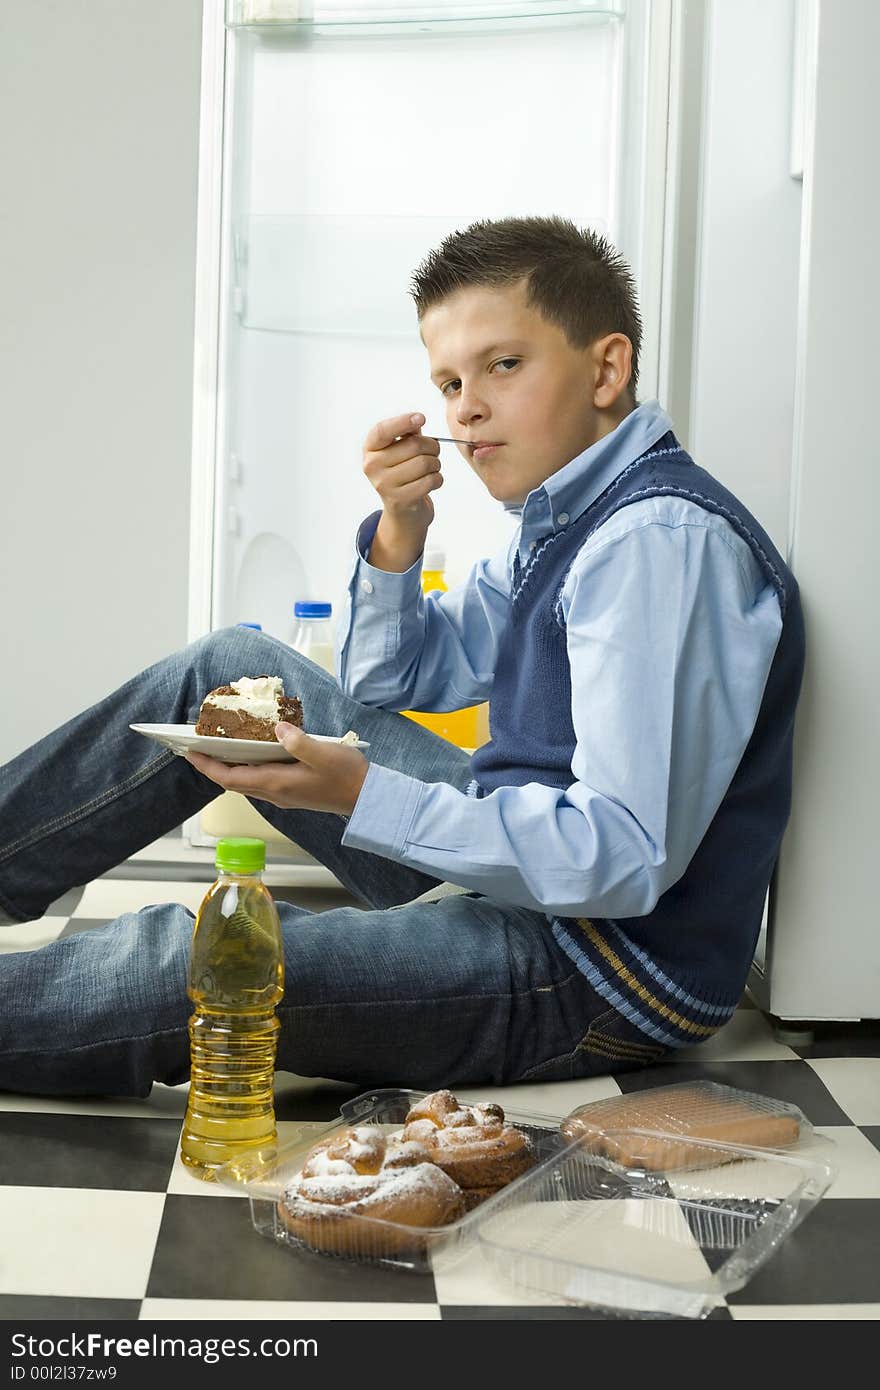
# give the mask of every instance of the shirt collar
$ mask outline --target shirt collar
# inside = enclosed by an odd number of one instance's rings
[[[504,507],[510,514],[521,517],[523,531],[539,528],[543,534],[556,531],[581,515],[598,497],[620,472],[644,453],[672,428],[672,422],[655,399],[639,404],[611,433],[589,447],[531,491],[522,505]]]

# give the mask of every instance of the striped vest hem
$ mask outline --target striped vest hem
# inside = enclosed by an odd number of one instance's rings
[[[550,917],[554,939],[584,975],[597,993],[644,1034],[666,1047],[679,1048],[703,1041],[720,1029],[733,1016],[740,997],[718,993],[707,999],[688,992],[680,982],[673,982],[660,969],[613,921],[603,918],[600,924],[585,918],[578,919]]]

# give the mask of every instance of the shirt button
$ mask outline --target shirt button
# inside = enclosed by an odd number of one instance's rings
[[[374,586],[368,579],[361,579],[361,587],[364,592],[368,594],[372,594]]]
[[[557,520],[560,525],[564,526],[568,523],[569,519],[569,513],[563,512],[558,515]]]

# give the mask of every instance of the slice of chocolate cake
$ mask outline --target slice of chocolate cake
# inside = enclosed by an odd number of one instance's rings
[[[285,696],[281,678],[265,675],[254,678],[245,677],[210,692],[203,701],[194,733],[201,735],[275,742],[275,726],[280,719],[299,727],[303,727],[303,709],[298,698]]]

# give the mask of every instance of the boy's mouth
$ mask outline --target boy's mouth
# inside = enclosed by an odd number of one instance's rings
[[[473,452],[472,457],[478,459],[486,457],[495,450],[504,446],[499,442],[476,441],[471,444]]]

